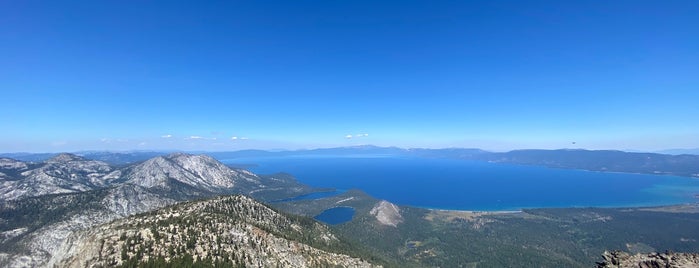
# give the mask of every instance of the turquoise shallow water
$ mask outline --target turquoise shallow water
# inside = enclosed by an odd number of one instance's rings
[[[518,210],[524,208],[547,207],[612,207],[653,206],[697,202],[695,195],[699,194],[699,179],[682,177],[636,174],[610,173],[481,162],[460,160],[381,156],[327,157],[313,156],[309,157],[283,157],[227,159],[222,162],[230,164],[256,164],[251,171],[264,174],[286,172],[293,174],[301,182],[318,187],[332,187],[340,189],[362,189],[373,196],[399,204],[430,208],[472,210]]]

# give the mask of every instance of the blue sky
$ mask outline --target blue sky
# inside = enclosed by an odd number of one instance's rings
[[[475,147],[492,150],[528,148],[567,148],[652,150],[699,147],[699,1],[210,1],[4,1],[0,3],[0,93],[2,100],[0,151],[51,152],[55,151],[176,149],[181,150],[291,149],[369,144],[406,147]]]

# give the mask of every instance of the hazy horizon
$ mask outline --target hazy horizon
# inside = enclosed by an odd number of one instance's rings
[[[559,148],[519,148],[508,150],[492,150],[475,147],[432,147],[434,148],[421,147],[378,146],[370,144],[360,144],[347,146],[329,147],[295,148],[296,149],[278,148],[261,149],[255,148],[223,150],[194,150],[172,149],[124,149],[84,150],[80,149],[76,150],[50,151],[0,151],[0,154],[38,154],[81,153],[99,152],[114,153],[127,153],[150,152],[177,153],[175,152],[192,153],[205,153],[228,152],[246,151],[250,150],[254,151],[279,152],[287,152],[332,149],[365,147],[384,148],[394,148],[406,150],[417,149],[428,149],[432,150],[449,149],[473,149],[482,150],[488,152],[507,152],[521,150],[588,150],[593,151],[602,150],[619,151],[635,153],[649,153],[672,154],[699,154],[699,148],[673,148],[653,151],[649,151],[630,149],[615,149],[611,148],[605,149],[590,149],[569,147]]]

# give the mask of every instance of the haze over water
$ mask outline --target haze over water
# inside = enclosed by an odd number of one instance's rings
[[[693,178],[625,173],[608,173],[576,170],[446,159],[377,156],[373,157],[305,157],[280,157],[229,159],[223,162],[234,164],[257,164],[250,170],[262,174],[281,172],[292,173],[300,182],[319,187],[331,187],[339,189],[360,189],[375,197],[388,200],[397,204],[431,208],[469,210],[518,210],[524,208],[551,207],[621,207],[666,205],[697,202],[695,195],[699,193],[699,180]]]

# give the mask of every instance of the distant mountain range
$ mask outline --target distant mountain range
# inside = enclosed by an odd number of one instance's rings
[[[490,152],[478,149],[460,148],[432,149],[405,149],[394,147],[381,147],[366,145],[360,146],[288,151],[279,151],[249,150],[226,152],[204,152],[202,153],[220,160],[244,158],[297,156],[360,156],[364,155],[399,156],[462,159],[466,160],[531,165],[538,165],[556,168],[581,169],[585,170],[669,175],[692,177],[699,177],[699,155],[691,154],[671,154],[649,153],[602,150],[565,149],[555,150],[518,150],[507,152]],[[114,166],[122,166],[143,161],[161,155],[168,154],[164,152],[85,152],[78,154],[85,158],[104,162]],[[18,154],[0,154],[0,157],[6,157],[26,161],[43,161],[56,155],[52,154]]]
[[[692,149],[670,149],[666,150],[656,151],[656,153],[665,154],[677,155],[688,154],[695,155],[699,155],[699,148],[694,148]]]
[[[699,177],[699,155],[670,155],[651,153],[634,153],[604,150],[600,151],[576,150],[521,150],[502,153],[490,153],[477,156],[473,160],[484,160],[494,162],[534,165],[538,165],[556,168],[581,169],[585,170],[609,172],[619,172],[653,174],[671,175],[693,177]]]

